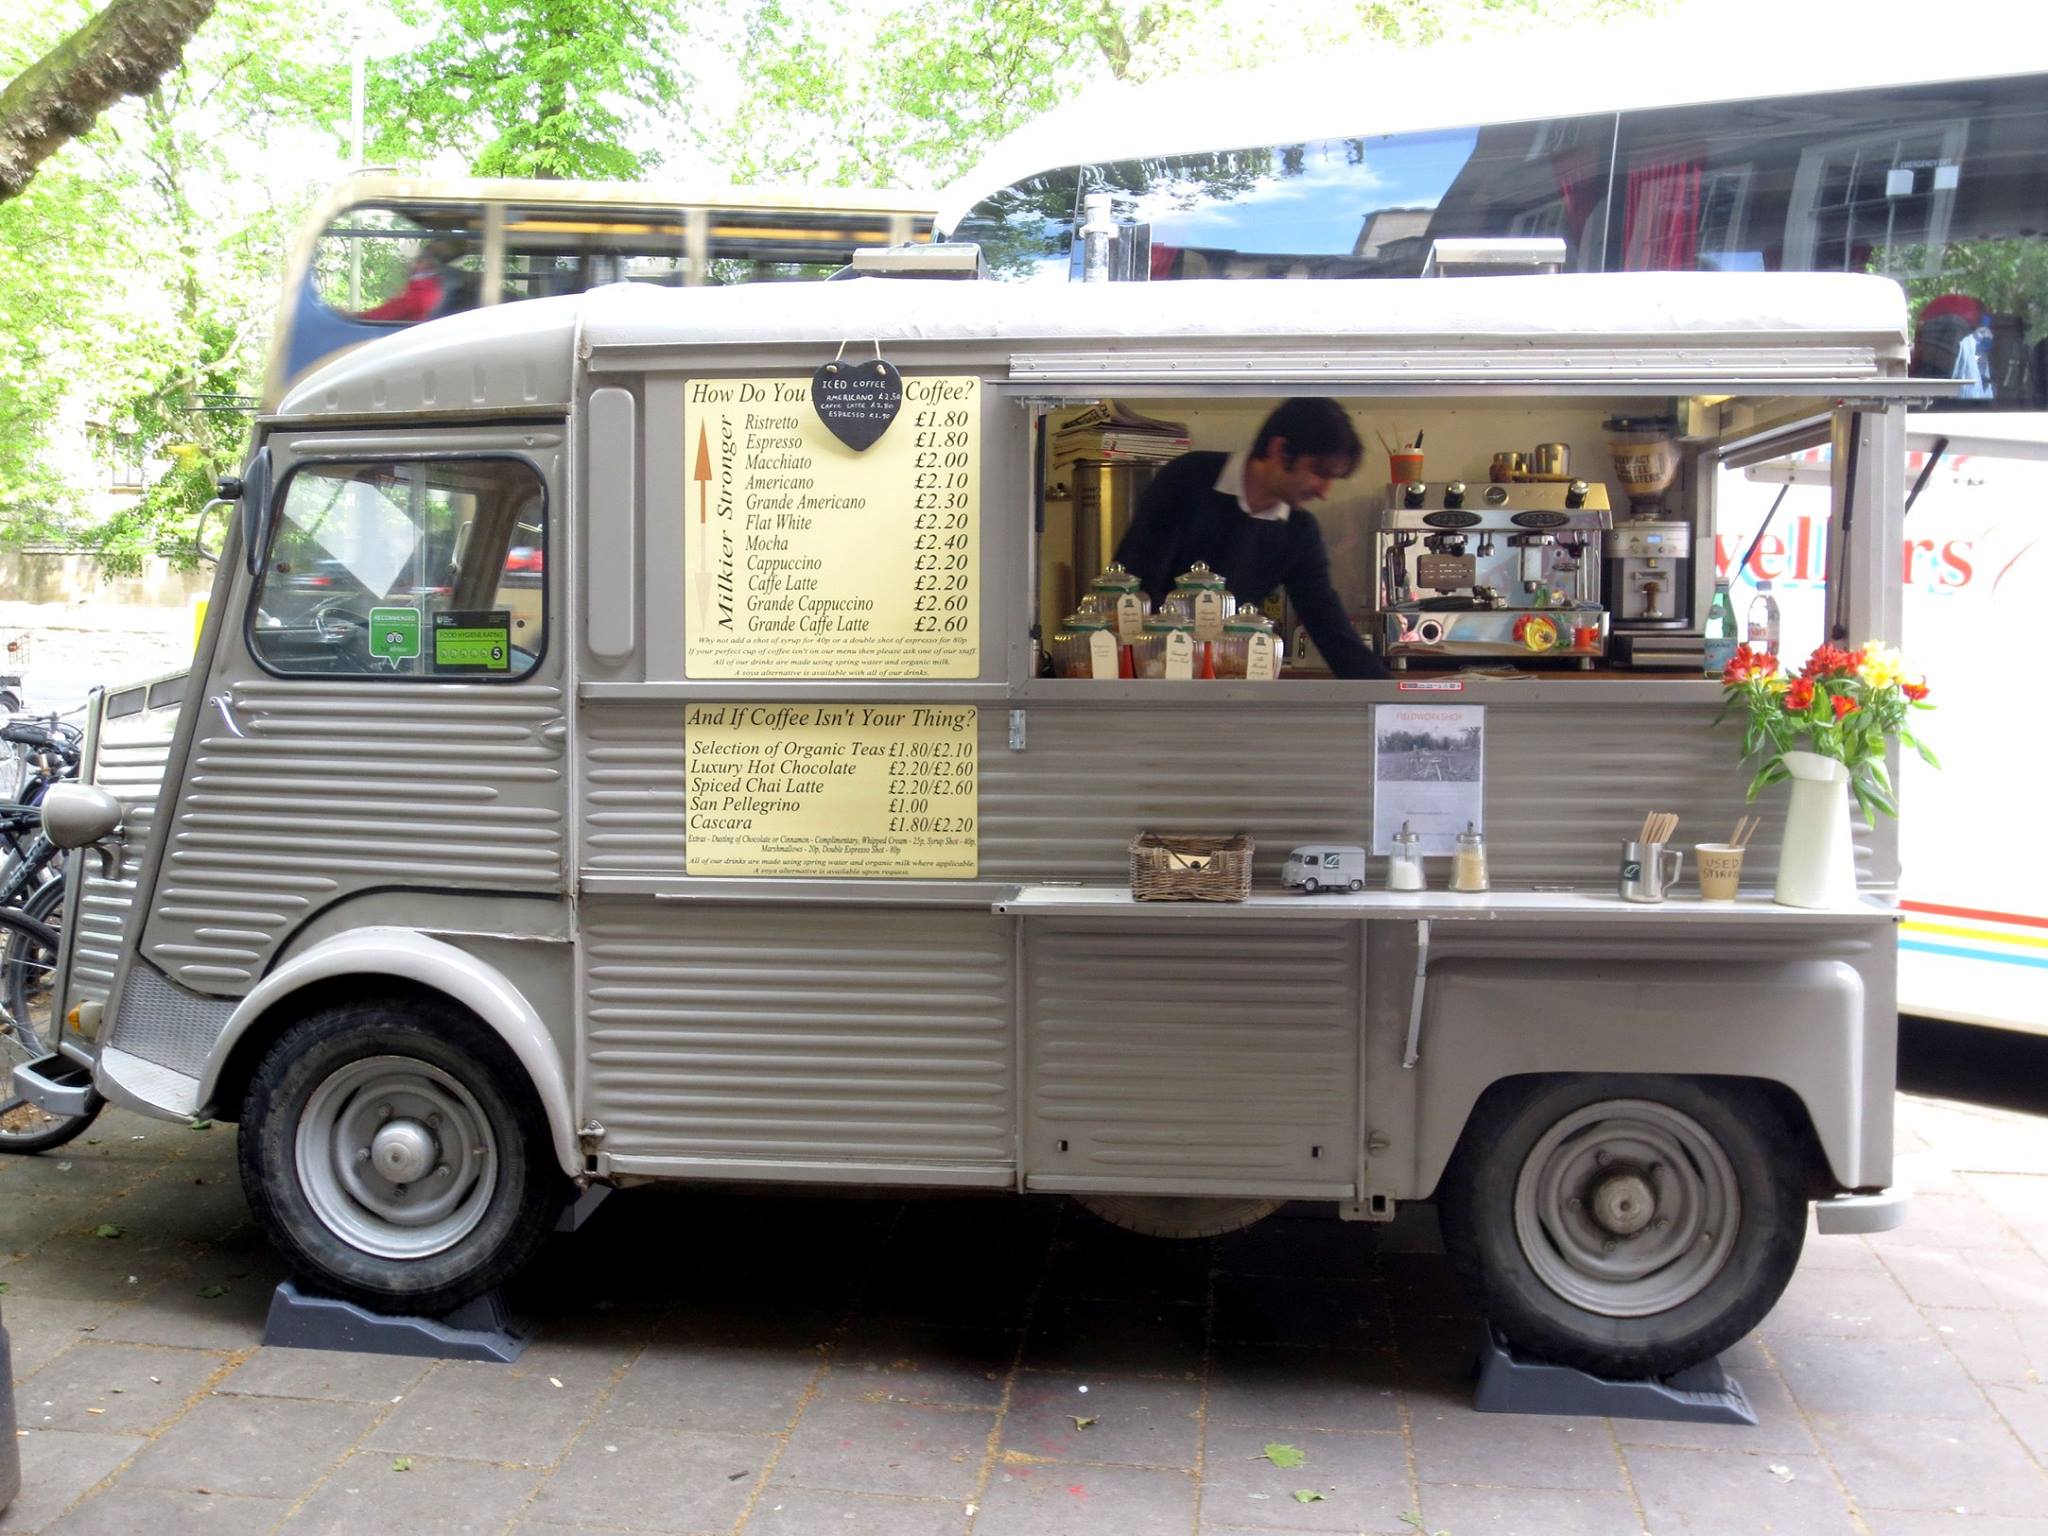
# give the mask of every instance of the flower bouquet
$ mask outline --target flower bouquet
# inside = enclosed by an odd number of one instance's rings
[[[1896,816],[1897,808],[1884,760],[1893,737],[1938,767],[1933,753],[1905,725],[1911,711],[1931,709],[1926,682],[1906,672],[1899,652],[1874,640],[1854,652],[1826,643],[1814,651],[1796,677],[1785,674],[1772,654],[1741,646],[1723,672],[1724,706],[1716,722],[1740,709],[1745,717],[1742,757],[1763,756],[1746,792],[1751,802],[1768,786],[1796,776],[1786,754],[1810,753],[1842,766],[1852,795],[1868,820],[1878,813]]]
[[[1772,654],[1740,647],[1723,672],[1724,706],[1716,721],[1739,709],[1745,716],[1743,758],[1762,758],[1747,791],[1750,801],[1774,783],[1791,782],[1773,898],[1782,905],[1823,909],[1856,900],[1856,874],[1848,805],[1850,794],[1869,821],[1878,813],[1898,814],[1884,759],[1894,737],[1938,767],[1931,752],[1905,726],[1911,710],[1929,708],[1925,682],[1907,674],[1898,652],[1874,640],[1856,652],[1825,643],[1814,651],[1796,678],[1785,674]]]

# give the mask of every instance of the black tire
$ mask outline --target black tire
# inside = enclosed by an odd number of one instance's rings
[[[55,929],[61,929],[66,888],[66,878],[61,869],[29,892],[21,906],[22,912],[31,919],[45,924]]]
[[[1512,1344],[1530,1355],[1614,1377],[1665,1376],[1716,1355],[1751,1331],[1780,1297],[1798,1262],[1807,1222],[1802,1145],[1764,1094],[1739,1084],[1674,1077],[1587,1075],[1524,1080],[1492,1089],[1475,1108],[1438,1193],[1440,1220],[1449,1256],[1480,1309]]]
[[[1364,883],[1362,878],[1354,877],[1348,882],[1348,890],[1352,893],[1357,893],[1363,891]]]
[[[1305,878],[1303,882],[1303,888],[1306,893],[1311,894],[1317,893],[1321,887],[1317,877],[1310,876]]]
[[[0,909],[0,1153],[24,1155],[50,1150],[70,1142],[91,1125],[103,1103],[96,1093],[89,1097],[90,1108],[77,1115],[54,1114],[15,1094],[12,1084],[12,1066],[46,1057],[55,1047],[58,1026],[52,1015],[54,971],[58,956],[58,931],[14,909]]]
[[[320,1289],[384,1312],[432,1315],[447,1311],[501,1283],[529,1260],[551,1228],[565,1192],[547,1123],[526,1075],[504,1043],[461,1008],[433,999],[373,999],[323,1009],[288,1028],[256,1068],[242,1111],[238,1155],[248,1205],[276,1248]],[[413,1212],[451,1201],[446,1219],[412,1227]],[[360,1142],[352,1159],[334,1156],[331,1149]],[[402,1171],[388,1179],[381,1170],[387,1158]]]
[[[1177,1240],[1202,1239],[1240,1230],[1262,1220],[1284,1203],[1279,1200],[1231,1197],[1182,1197],[1126,1194],[1095,1194],[1075,1196],[1077,1202],[1097,1217],[1117,1227],[1148,1236]]]

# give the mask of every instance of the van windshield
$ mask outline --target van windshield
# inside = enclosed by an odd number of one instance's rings
[[[250,617],[250,644],[258,660],[277,672],[361,676],[509,678],[530,672],[544,646],[545,524],[543,486],[531,466],[510,459],[324,463],[301,468],[291,477]]]

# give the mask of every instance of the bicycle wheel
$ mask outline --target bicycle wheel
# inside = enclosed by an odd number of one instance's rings
[[[54,973],[58,954],[57,930],[11,909],[0,909],[0,1066],[9,1074],[0,1088],[0,1152],[22,1154],[38,1152],[64,1144],[82,1132],[94,1119],[102,1102],[94,1095],[91,1109],[76,1115],[55,1114],[13,1093],[11,1073],[16,1064],[45,1058],[55,1047],[58,1021],[54,1017]]]

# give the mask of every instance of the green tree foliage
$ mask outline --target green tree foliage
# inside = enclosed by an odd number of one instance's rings
[[[297,140],[313,146],[330,137],[347,99],[331,70],[301,70],[292,60],[336,51],[340,41],[314,0],[225,3],[154,87],[107,110],[93,128],[50,158],[23,195],[0,205],[0,419],[9,427],[0,446],[0,542],[55,537],[96,549],[114,569],[129,569],[155,550],[183,555],[188,526],[216,476],[236,463],[247,435],[248,415],[233,408],[259,374],[286,239],[310,192],[269,158]],[[105,464],[148,461],[163,470],[143,494],[109,522],[86,517],[85,495],[106,482]],[[68,0],[45,0],[29,18],[28,35],[59,35],[76,26],[79,7]]]
[[[12,76],[0,93],[0,201],[21,193],[43,160],[90,127],[101,111],[124,96],[148,91],[176,63],[188,39],[212,11],[215,0],[111,0],[104,9],[62,38],[47,54]]]
[[[393,0],[398,17],[429,35],[413,51],[379,62],[368,84],[371,158],[398,163],[415,162],[442,149],[459,152],[479,175],[557,178],[630,179],[649,170],[654,155],[631,145],[651,141],[649,125],[678,111],[682,99],[678,63],[682,31],[677,0]]]
[[[1376,41],[1405,45],[1582,22],[1661,9],[1667,0],[1334,0],[1279,7],[1257,0],[747,0],[724,46],[744,89],[722,115],[700,110],[691,127],[704,151],[738,180],[843,185],[937,186],[968,169],[993,141],[1094,84],[1274,64]]]

